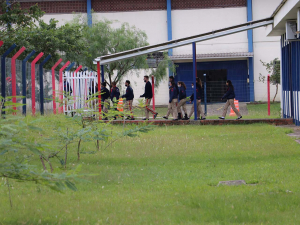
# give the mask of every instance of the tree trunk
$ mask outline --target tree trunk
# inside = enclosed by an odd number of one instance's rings
[[[66,169],[67,159],[67,151],[68,149],[67,148],[68,144],[66,144],[65,157],[65,165],[64,165]],[[68,127],[67,129],[67,138],[68,136]]]
[[[273,99],[273,103],[274,103],[278,93],[278,84],[276,84],[276,91],[275,95]]]
[[[80,152],[81,138],[78,143],[78,151],[77,149],[78,162],[80,159]]]
[[[40,159],[44,169],[45,172],[47,169],[46,167],[42,156],[40,156]]]

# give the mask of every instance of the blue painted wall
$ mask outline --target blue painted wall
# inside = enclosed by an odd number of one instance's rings
[[[248,65],[247,60],[240,60],[236,61],[231,61],[209,62],[197,62],[197,70],[216,70],[227,69],[227,79],[232,81],[235,88],[236,99],[242,102],[249,102],[250,100],[249,89],[247,81],[248,75]],[[189,97],[192,93],[191,85],[193,78],[193,62],[189,63],[180,63],[176,64],[177,66],[177,73],[175,77],[176,82],[179,81],[184,81],[187,86],[187,94]]]

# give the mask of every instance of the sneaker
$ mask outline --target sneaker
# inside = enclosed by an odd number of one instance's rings
[[[135,118],[131,118],[131,120],[135,120]]]
[[[242,118],[242,116],[241,116],[236,119],[237,120],[243,119]]]
[[[206,118],[202,118],[199,120],[206,120]]]
[[[157,112],[154,116],[154,118],[155,120],[158,114]]]
[[[225,120],[225,117],[219,117],[219,119],[224,120]]]
[[[145,118],[143,119],[141,119],[146,121],[150,119]]]
[[[163,118],[167,120],[168,120],[168,117],[164,116]]]

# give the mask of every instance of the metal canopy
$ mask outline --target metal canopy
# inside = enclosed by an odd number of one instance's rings
[[[253,21],[230,27],[206,33],[188,37],[174,40],[166,42],[159,44],[147,46],[130,50],[104,56],[96,58],[95,61],[100,61],[100,64],[103,65],[108,64],[113,62],[130,58],[151,53],[170,49],[179,47],[191,44],[194,42],[200,42],[208,40],[241,32],[273,24],[273,18],[267,18],[261,20]]]

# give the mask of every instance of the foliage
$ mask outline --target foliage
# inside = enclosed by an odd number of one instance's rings
[[[265,68],[268,73],[269,76],[270,74],[270,83],[276,86],[276,91],[275,95],[273,99],[273,103],[274,102],[278,93],[278,87],[280,83],[280,75],[281,71],[280,64],[280,60],[277,58],[276,58],[268,63],[264,62],[261,60],[260,60],[262,64]],[[259,81],[264,83],[266,80],[266,76],[265,76],[260,73],[259,80]]]
[[[71,59],[79,64],[85,65],[93,70],[97,69],[93,62],[97,57],[120,52],[149,45],[147,41],[147,36],[145,32],[133,26],[131,26],[127,23],[118,24],[117,21],[113,21],[105,20],[101,21],[93,20],[93,26],[89,27],[86,20],[83,16],[76,16],[71,23],[72,26],[82,26],[81,30],[83,38],[82,42],[87,43],[88,54],[83,57],[82,55],[68,53],[67,56]],[[163,60],[159,64],[157,69],[149,70],[147,62],[147,56],[145,55],[116,62],[110,63],[109,65],[105,65],[105,74],[106,80],[110,85],[113,82],[119,83],[125,75],[129,74],[134,69],[138,76],[137,69],[146,69],[149,75],[154,75],[156,78],[156,85],[158,85],[161,80],[167,76],[167,69],[171,61],[165,53]],[[171,70],[175,72],[175,68],[172,63]]]
[[[51,68],[59,58],[64,57],[69,53],[85,55],[86,44],[81,41],[81,36],[80,27],[75,25],[66,24],[62,26],[58,26],[58,20],[52,19],[47,23],[41,19],[43,13],[36,4],[31,6],[29,10],[21,9],[19,3],[14,3],[12,7],[7,7],[6,3],[2,3],[2,8],[7,8],[8,12],[0,15],[0,23],[5,27],[0,32],[1,40],[4,40],[4,46],[0,50],[0,55],[4,53],[12,44],[16,43],[17,45],[26,47],[26,51],[20,55],[19,60],[23,59],[33,50],[37,51],[36,55],[43,51],[44,55],[40,60],[41,61],[50,54],[53,57],[45,64],[45,68]],[[11,54],[15,53],[20,49],[17,47]],[[34,60],[33,56],[29,61]]]
[[[132,138],[125,138],[109,147],[106,151],[96,154],[87,154],[82,157],[82,173],[93,174],[99,172],[99,176],[87,178],[91,183],[77,183],[78,192],[67,192],[63,195],[40,188],[30,183],[20,188],[18,183],[11,181],[16,201],[20,206],[11,211],[7,206],[8,200],[2,196],[1,213],[1,223],[6,224],[146,224],[272,224],[300,224],[300,219],[298,215],[300,196],[299,191],[299,145],[291,138],[286,135],[286,129],[262,124],[253,125],[201,126],[188,125],[184,126],[167,126],[157,127],[154,131]],[[51,137],[55,132],[51,125],[54,120],[60,121],[62,127],[70,125],[66,117],[49,115],[46,123],[38,123]],[[234,180],[244,179],[248,185],[238,186],[216,186],[219,181]],[[94,143],[89,142],[85,144],[86,152],[94,148]],[[7,186],[0,186],[0,195],[7,195]],[[70,157],[70,165],[78,163],[76,157]],[[122,131],[122,126],[115,126],[113,130]]]

